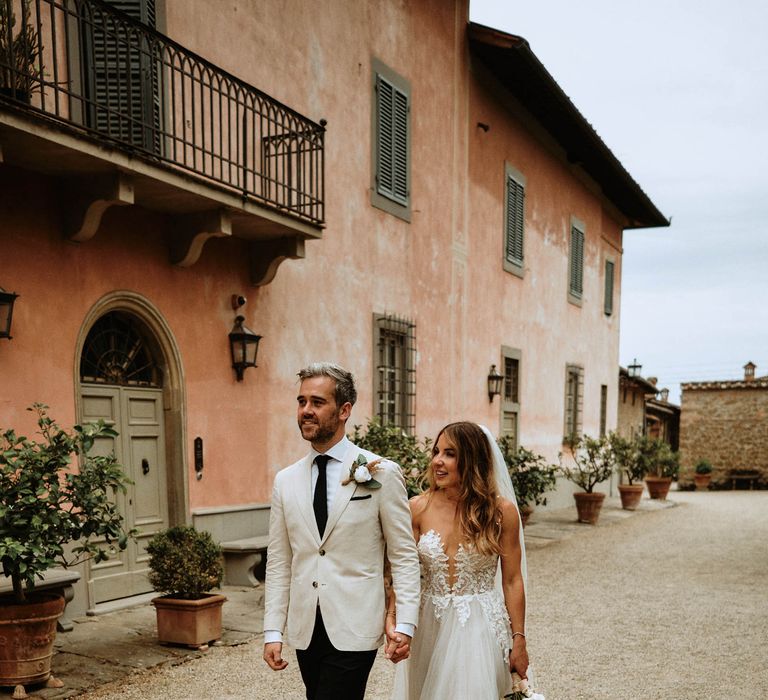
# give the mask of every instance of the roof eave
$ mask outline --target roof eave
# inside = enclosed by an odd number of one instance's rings
[[[602,140],[536,56],[525,39],[482,25],[470,22],[467,29],[470,50],[494,76],[530,113],[564,150],[568,162],[582,168],[601,188],[605,196],[626,218],[624,229],[663,227],[669,226],[670,222],[654,204]]]

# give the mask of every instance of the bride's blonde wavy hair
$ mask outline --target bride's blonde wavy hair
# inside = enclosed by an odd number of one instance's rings
[[[477,424],[465,421],[448,424],[439,432],[435,441],[434,454],[438,440],[444,434],[456,449],[459,478],[459,497],[457,508],[460,530],[465,540],[473,544],[477,551],[483,554],[501,554],[501,539],[500,514],[497,503],[498,495],[495,482],[491,451],[485,434]],[[430,462],[428,473],[429,491],[434,492],[439,490],[435,483],[433,466]]]

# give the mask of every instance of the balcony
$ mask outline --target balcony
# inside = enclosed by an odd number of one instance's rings
[[[251,275],[254,285],[270,282],[281,259],[303,257],[304,240],[320,237],[324,221],[324,122],[315,123],[128,15],[98,0],[0,0],[0,162],[57,178],[63,189],[72,193],[64,227],[70,240],[84,242],[96,235],[104,212],[111,206],[133,205],[168,216],[175,232],[169,256],[174,264],[185,266],[195,263],[209,237],[235,236],[251,241]]]

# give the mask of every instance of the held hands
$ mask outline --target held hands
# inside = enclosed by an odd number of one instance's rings
[[[273,642],[271,643],[266,643],[264,646],[263,658],[269,666],[271,668],[276,671],[284,670],[289,663],[282,658],[282,642]]]
[[[395,621],[394,616],[387,615],[385,622],[385,632],[387,640],[385,650],[385,657],[389,659],[395,664],[409,657],[411,637],[400,632],[395,631]]]

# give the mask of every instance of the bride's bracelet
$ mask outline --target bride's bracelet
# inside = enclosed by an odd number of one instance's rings
[[[515,637],[519,636],[525,639],[526,637],[525,633],[519,632],[513,632],[511,636],[513,642]]]

